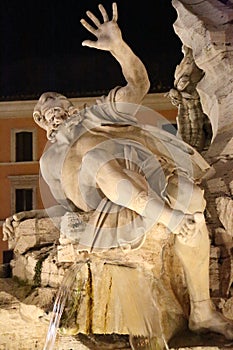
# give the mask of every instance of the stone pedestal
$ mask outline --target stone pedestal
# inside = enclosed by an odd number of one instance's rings
[[[63,283],[63,279],[75,263],[78,267],[76,274],[76,280],[72,286],[60,326],[60,330],[63,335],[94,334],[147,335],[149,331],[154,337],[163,335],[167,341],[179,331],[185,328],[189,310],[188,298],[183,271],[173,249],[174,236],[166,234],[164,227],[159,225],[155,226],[148,235],[142,247],[136,250],[125,251],[114,249],[104,252],[90,254],[78,251],[76,245],[68,240],[58,239],[59,230],[54,227],[54,223],[49,219],[31,219],[23,222],[17,227],[14,244],[14,258],[11,263],[13,278],[32,286],[27,302],[31,302],[38,307],[43,303],[46,295],[46,311],[43,304],[41,308],[44,312],[51,312],[54,300],[54,294],[50,291],[55,290]],[[29,240],[22,244],[23,237],[29,237],[30,233],[34,244]],[[35,290],[39,290],[43,301],[38,297],[36,303]],[[47,238],[39,241],[36,237],[42,237],[44,232]],[[52,232],[50,244],[48,237],[48,232]],[[37,318],[44,319],[41,313]],[[55,222],[58,224],[60,219],[56,218]],[[48,296],[45,290],[49,291]]]

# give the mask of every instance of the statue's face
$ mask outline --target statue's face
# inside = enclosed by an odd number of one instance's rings
[[[50,108],[44,112],[44,116],[47,126],[49,126],[53,128],[53,129],[57,129],[58,126],[63,123],[63,121],[67,119],[68,118],[68,114],[64,108],[58,107],[52,107],[54,108]]]
[[[41,112],[44,117],[46,125],[55,129],[66,120],[69,116],[68,111],[69,113],[69,110],[72,105],[70,101],[65,97],[61,95],[51,98],[47,97],[47,98],[41,106]]]
[[[71,113],[74,109],[74,107],[70,101],[64,96],[57,93],[50,92],[52,93],[44,93],[40,98],[35,108],[34,116],[34,120],[43,128],[47,131],[47,136],[49,140],[53,140],[58,128],[64,121],[68,119]]]

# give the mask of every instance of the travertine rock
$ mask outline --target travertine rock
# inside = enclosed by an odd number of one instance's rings
[[[28,222],[22,221],[20,231],[16,227],[15,231],[15,239],[12,245],[12,247],[16,253],[22,254],[32,248],[36,246],[42,246],[51,243],[55,242],[59,237],[59,231],[55,225],[51,225],[51,231],[47,232],[47,227],[51,219],[47,218],[44,218],[39,220],[35,219],[30,219],[26,221]],[[54,220],[60,220],[55,218],[54,218]]]
[[[233,42],[233,12],[232,5],[223,1],[211,0],[198,1],[184,0],[173,0],[172,3],[177,12],[177,18],[174,24],[174,29],[184,45],[191,49],[195,63],[199,69],[203,72],[203,76],[196,86],[204,113],[208,116],[211,122],[213,133],[212,142],[208,150],[203,155],[212,167],[208,177],[203,182],[207,202],[206,215],[212,246],[212,252],[218,247],[219,258],[212,256],[210,262],[210,274],[211,289],[214,296],[225,297],[229,295],[232,282],[232,249],[233,245],[232,234],[232,209],[233,157],[233,117],[232,113],[233,89],[233,80],[231,79],[233,71],[233,52],[232,48]]]
[[[150,324],[155,326],[159,317],[165,335],[168,339],[185,326],[185,319],[188,313],[188,300],[183,272],[180,264],[173,250],[173,236],[168,237],[163,226],[158,225],[154,228],[161,240],[156,239],[156,233],[152,231],[148,236],[142,248],[138,250],[125,252],[117,249],[101,253],[94,253],[90,254],[78,252],[76,245],[68,240],[61,239],[62,244],[58,244],[38,249],[37,245],[22,255],[16,254],[12,263],[14,276],[35,286],[58,288],[66,272],[74,261],[80,262],[80,269],[77,275],[77,284],[82,290],[78,307],[78,312],[75,320],[70,320],[71,324],[63,322],[62,327],[64,333],[82,333],[109,334],[113,333],[124,334],[142,332],[144,325],[143,313]],[[20,237],[20,232],[24,233],[27,221],[31,227],[31,219],[19,224],[17,233]],[[126,289],[130,301],[135,300],[134,312],[132,312],[132,302],[126,302]],[[52,231],[52,221],[47,221],[47,232]],[[44,226],[37,225],[39,228],[38,235],[42,235],[40,227],[44,230]],[[158,315],[156,309],[157,305],[160,311]],[[77,299],[72,301],[77,304]]]
[[[57,291],[56,289],[48,288],[39,288],[32,290],[27,286],[21,286],[11,279],[0,279],[0,350],[42,350],[44,346],[48,327],[51,309],[53,305],[55,295]],[[57,340],[55,343],[55,348],[61,350],[70,350],[72,344],[72,350],[84,350],[88,348],[81,343],[78,339],[74,339],[70,337],[66,337],[58,336]]]
[[[46,336],[47,327],[46,323],[41,322],[40,318],[43,314],[43,310],[34,305],[35,306],[29,305],[28,308],[19,299],[21,295],[22,300],[28,291],[28,288],[24,288],[19,286],[12,281],[0,279],[1,290],[0,295],[0,331],[1,335],[0,340],[0,349],[10,349],[14,350],[23,349],[21,350],[36,349],[37,345],[41,344],[41,340]],[[31,315],[30,321],[27,316]],[[13,295],[18,294],[18,297]],[[42,347],[38,347],[40,350]]]
[[[180,38],[183,44],[192,49],[194,59],[196,64],[204,73],[203,79],[199,82],[197,87],[201,100],[203,110],[210,119],[212,124],[214,137],[225,127],[232,124],[232,105],[233,83],[230,78],[233,72],[233,53],[232,49],[233,41],[233,24],[232,26],[233,13],[232,8],[216,0],[195,1],[187,0],[173,0],[172,4],[177,11],[178,17],[174,25],[175,31]]]
[[[218,197],[220,198],[216,198],[216,202],[218,215],[221,222],[225,229],[227,234],[232,238],[233,236],[233,199],[232,199],[228,197]]]
[[[226,317],[233,319],[233,297],[230,298],[224,303],[223,308],[223,312]]]
[[[37,288],[31,291],[29,287],[19,285],[11,279],[0,279],[0,350],[43,350],[48,327],[50,312],[56,290],[51,288]],[[129,344],[126,337],[113,335],[109,336],[86,336],[82,335],[74,336],[65,335],[58,334],[54,349],[59,350],[111,350],[115,349],[130,350]],[[220,346],[193,346],[189,347],[171,346],[169,350],[219,350],[224,348]],[[231,307],[230,303],[224,306],[226,313],[230,311]]]
[[[62,344],[70,339],[75,345],[78,341],[77,349],[81,349],[79,341],[74,335],[91,333],[98,334],[128,334],[144,327],[142,314],[156,326],[159,316],[166,339],[170,339],[179,331],[185,328],[186,318],[189,311],[189,304],[183,272],[180,264],[173,250],[173,237],[167,238],[162,225],[157,227],[160,240],[151,232],[141,249],[127,252],[115,250],[103,253],[105,254],[96,253],[89,256],[85,253],[76,252],[75,244],[63,239],[55,245],[38,249],[37,246],[22,255],[17,254],[13,266],[13,275],[38,287],[23,299],[23,303],[20,307],[20,314],[27,323],[22,327],[28,327],[36,319],[44,322],[47,327],[57,289],[62,283],[63,277],[74,261],[73,257],[80,262],[80,268],[77,275],[76,282],[71,293],[71,299],[67,303],[61,323],[61,333],[57,340],[58,344]],[[221,250],[217,247],[212,247],[210,268],[211,290],[214,295],[219,293],[220,285],[218,262]],[[47,221],[47,231],[52,230],[52,221]],[[79,311],[74,314],[70,313],[76,303]],[[26,221],[17,228],[20,236],[21,225],[24,233]],[[82,292],[77,294],[78,289]],[[40,267],[38,271],[35,266]],[[229,311],[225,311],[228,316]]]
[[[213,247],[212,245],[210,253],[210,264],[209,268],[210,274],[210,284],[211,294],[212,296],[219,295],[220,285],[220,279],[219,264],[220,252],[220,248],[218,247]]]

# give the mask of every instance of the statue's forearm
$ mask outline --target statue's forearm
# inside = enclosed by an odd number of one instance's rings
[[[53,206],[47,209],[46,210],[47,216],[52,217],[59,216],[57,217],[62,216],[68,211],[64,208],[64,207],[60,205],[55,205],[57,206]]]
[[[132,100],[127,102],[136,102],[140,103],[142,99],[149,90],[150,84],[147,72],[145,67],[141,60],[134,53],[128,45],[122,40],[118,46],[110,52],[114,56],[121,66],[123,74],[128,85],[128,88],[133,88]],[[130,99],[130,94],[127,98]]]

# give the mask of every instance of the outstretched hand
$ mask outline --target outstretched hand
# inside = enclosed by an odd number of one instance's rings
[[[101,23],[97,17],[93,13],[89,11],[86,12],[87,15],[91,20],[95,26],[90,25],[85,19],[81,19],[81,24],[98,39],[96,41],[88,40],[83,41],[82,45],[103,50],[110,51],[114,51],[114,48],[118,46],[121,41],[122,43],[122,37],[120,29],[117,24],[118,14],[117,7],[116,3],[112,3],[112,17],[111,21],[105,9],[101,4],[98,6],[103,18],[103,23]]]

